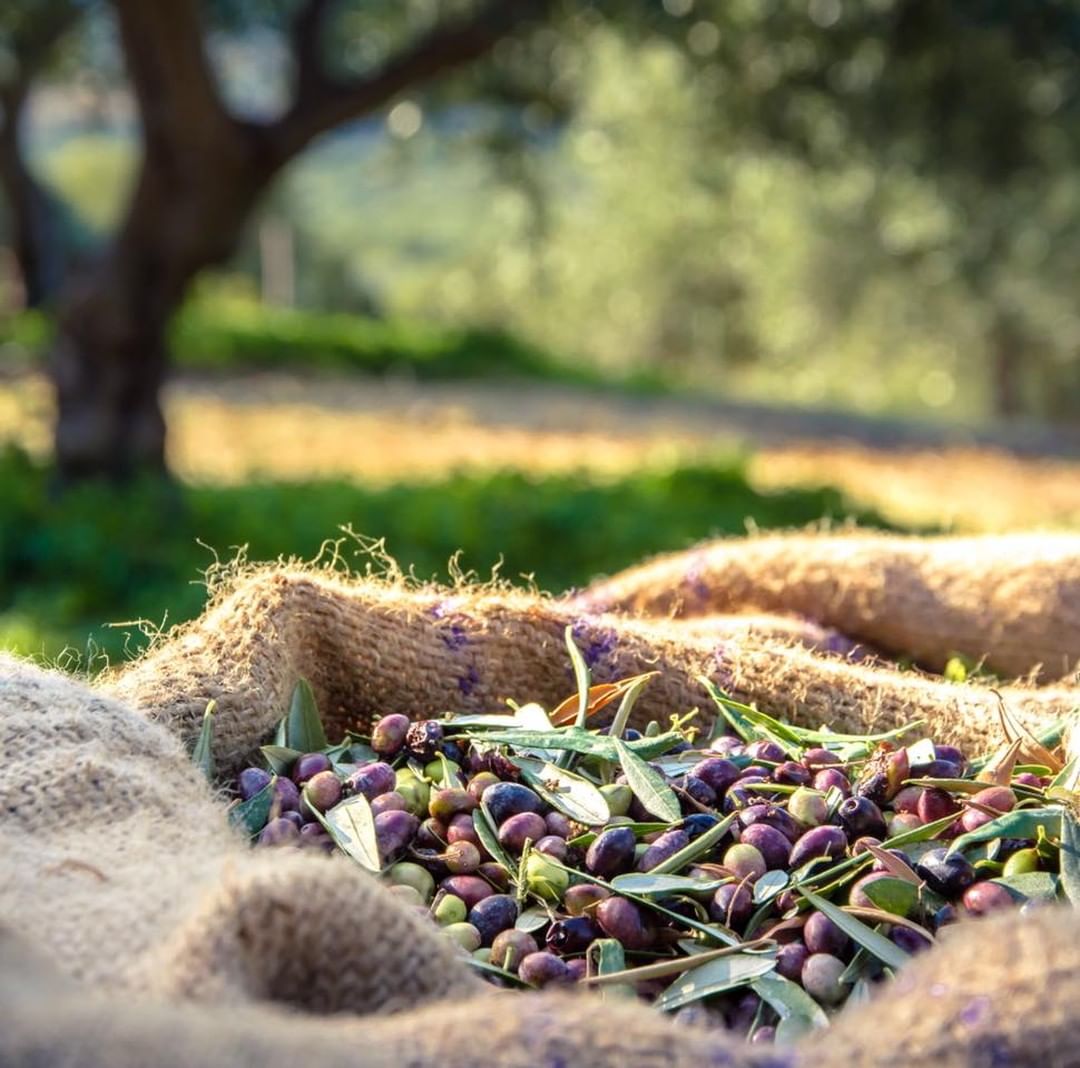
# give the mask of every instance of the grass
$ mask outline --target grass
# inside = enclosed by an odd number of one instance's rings
[[[156,625],[176,623],[199,613],[206,597],[200,574],[220,556],[228,559],[244,545],[249,559],[264,560],[286,555],[314,558],[326,540],[340,536],[342,527],[382,540],[401,566],[424,578],[447,578],[450,557],[461,550],[460,565],[486,577],[497,564],[504,578],[558,592],[627,565],[651,553],[682,548],[714,533],[743,533],[748,522],[762,528],[802,525],[825,517],[875,522],[872,514],[858,513],[835,491],[827,489],[756,492],[748,482],[742,460],[644,470],[605,481],[575,473],[532,477],[520,472],[451,475],[440,480],[368,488],[343,480],[268,482],[203,487],[144,483],[122,491],[98,485],[82,486],[59,497],[51,493],[49,468],[12,449],[0,456],[0,497],[4,502],[0,541],[0,646],[51,659],[70,646],[83,655],[91,646],[114,658],[144,642],[137,627],[108,627],[110,622],[146,619]],[[362,568],[366,562],[357,542],[345,539],[341,550]]]

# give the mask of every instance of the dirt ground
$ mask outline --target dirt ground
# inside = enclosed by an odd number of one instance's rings
[[[529,384],[378,382],[313,380],[283,375],[259,375],[221,381],[178,380],[169,387],[166,400],[172,466],[186,481],[230,484],[255,478],[294,479],[340,476],[375,484],[408,479],[436,479],[456,470],[524,469],[539,474],[576,470],[612,478],[643,465],[667,465],[746,452],[752,482],[764,492],[792,486],[831,485],[843,490],[856,505],[872,507],[898,523],[978,531],[1080,526],[1080,457],[1072,440],[1037,430],[962,435],[910,424],[673,398],[626,397]],[[47,455],[52,411],[48,387],[39,375],[0,380],[0,442],[13,441],[37,455]]]

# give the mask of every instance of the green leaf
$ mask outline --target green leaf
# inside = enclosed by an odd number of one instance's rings
[[[899,878],[887,877],[868,884],[862,889],[877,908],[899,917],[907,917],[916,906],[919,899],[919,888],[910,882]]]
[[[855,941],[888,966],[899,969],[910,959],[909,955],[893,942],[828,900],[801,888],[800,893],[819,911],[823,913]]]
[[[680,850],[652,869],[652,874],[675,873],[710,851],[724,836],[738,813],[731,813]]]
[[[589,669],[573,639],[573,625],[567,625],[564,634],[565,642],[571,661],[578,691],[578,707],[575,725],[582,730],[586,726],[589,701],[589,693],[591,682]]]
[[[269,784],[249,799],[231,807],[228,811],[229,822],[235,828],[253,837],[263,829],[268,821],[274,798],[274,783],[272,779]]]
[[[616,876],[612,881],[612,885],[618,892],[636,894],[644,896],[655,895],[665,896],[670,894],[703,892],[712,891],[731,880],[727,878],[712,880],[699,880],[691,877],[651,872],[635,872]]]
[[[1069,792],[1076,791],[1078,777],[1080,773],[1080,757],[1073,757],[1054,778],[1050,783],[1046,790],[1060,789]]]
[[[486,805],[481,801],[481,806],[473,811],[473,824],[481,843],[492,858],[506,869],[512,879],[516,877],[517,865],[511,861],[498,840],[495,828],[495,824]]]
[[[599,826],[604,824],[612,817],[607,801],[594,784],[581,776],[553,764],[527,758],[518,757],[511,760],[532,788],[549,804],[573,820],[589,826]]]
[[[809,1031],[826,1028],[828,1024],[828,1018],[820,1006],[799,985],[773,972],[750,981],[751,989],[777,1013],[780,1018],[777,1028],[776,1041],[785,1044],[790,1043]]]
[[[652,680],[650,676],[645,675],[632,684],[623,695],[618,709],[608,731],[608,737],[621,738],[629,719],[630,714],[644,688]]]
[[[568,727],[549,732],[541,731],[517,730],[496,731],[486,734],[484,740],[492,743],[508,745],[518,750],[531,750],[542,749],[568,751],[609,761],[617,761],[618,757],[614,739],[574,727]],[[682,741],[683,735],[673,730],[654,737],[646,737],[625,744],[637,755],[645,759],[658,757]]]
[[[770,900],[782,891],[788,885],[789,877],[788,872],[777,870],[771,870],[762,875],[753,886],[753,904],[761,904]]]
[[[515,974],[500,968],[487,961],[482,961],[468,953],[461,958],[469,966],[475,969],[500,978],[510,985],[522,988],[529,988],[527,984]]]
[[[668,786],[661,774],[651,767],[640,757],[634,754],[621,739],[612,739],[619,762],[626,776],[628,785],[646,810],[661,819],[673,822],[680,820],[682,815],[679,801],[673,790]]]
[[[656,822],[632,822],[619,825],[628,828],[639,838],[651,833],[668,829],[670,825],[666,823]],[[600,830],[589,830],[567,841],[569,845],[587,848],[597,838],[602,829]]]
[[[367,870],[377,873],[381,870],[381,864],[373,814],[368,799],[362,794],[357,794],[333,807],[324,814],[313,809],[319,821],[323,825],[340,848]]]
[[[589,948],[589,953],[595,953],[596,975],[609,975],[625,971],[627,967],[624,948],[618,940],[607,938],[595,940]],[[635,998],[635,992],[632,985],[619,983],[600,986],[601,997],[605,999],[618,998]]]
[[[261,752],[270,770],[277,775],[288,775],[293,763],[302,753],[297,750],[283,746],[275,745],[261,746]]]
[[[1080,824],[1072,811],[1065,809],[1063,813],[1060,847],[1060,872],[1062,888],[1069,901],[1075,906],[1080,905]]]
[[[215,766],[212,749],[213,733],[213,718],[216,705],[215,700],[210,700],[205,709],[200,730],[192,754],[192,759],[195,765],[201,770],[208,781],[213,781],[215,774]]]
[[[328,743],[311,686],[305,678],[300,678],[293,690],[288,714],[285,721],[285,745],[290,748],[297,749],[302,753],[320,751],[327,747]]]
[[[998,838],[1035,839],[1041,827],[1048,837],[1058,838],[1061,833],[1061,807],[1015,809],[996,818],[979,828],[956,838],[949,847],[949,853],[963,850],[972,845]]]
[[[772,972],[775,967],[775,955],[740,953],[712,960],[679,976],[654,1002],[654,1007],[662,1011],[673,1011],[698,1000],[745,985],[754,979]]]
[[[530,933],[540,929],[551,921],[551,917],[546,909],[538,907],[533,907],[524,910],[520,913],[515,923],[515,929]]]
[[[1059,881],[1057,876],[1048,872],[1031,872],[995,878],[990,881],[1004,887],[1019,900],[1033,900],[1050,902],[1056,899],[1058,893]]]

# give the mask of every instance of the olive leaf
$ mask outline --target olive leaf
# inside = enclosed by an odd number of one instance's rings
[[[313,808],[311,810],[331,836],[340,849],[368,870],[377,873],[381,870],[381,865],[374,817],[368,799],[362,794],[357,794],[330,809],[324,814]]]
[[[789,879],[788,873],[780,870],[771,870],[762,875],[753,886],[753,904],[760,904],[771,900],[787,886]]]
[[[776,1032],[777,1043],[788,1044],[811,1030],[827,1028],[829,1019],[818,1003],[797,984],[774,972],[753,979],[750,984],[752,990],[777,1013],[780,1019]]]
[[[296,759],[303,754],[298,750],[279,745],[261,746],[261,752],[269,769],[276,775],[287,775]]]
[[[655,875],[677,871],[709,852],[725,835],[737,815],[732,812],[680,850],[655,866],[652,871]]]
[[[589,954],[595,953],[596,971],[597,976],[608,976],[626,970],[625,952],[621,943],[617,939],[604,938],[595,940],[589,948]],[[634,987],[628,984],[605,984],[600,987],[601,997],[605,999],[612,998],[633,998],[635,994]]]
[[[1073,906],[1080,906],[1080,823],[1070,809],[1064,809],[1062,819],[1060,849],[1060,872],[1062,889]]]
[[[695,968],[678,977],[654,1002],[654,1007],[662,1011],[673,1011],[698,1000],[748,984],[752,980],[775,970],[775,955],[740,953],[714,959]]]
[[[577,727],[570,727],[551,731],[517,730],[492,731],[484,736],[485,741],[510,746],[516,750],[533,750],[542,749],[568,751],[609,761],[617,760],[616,739],[595,734]],[[637,755],[647,760],[661,755],[684,740],[682,734],[675,730],[652,737],[641,738],[625,744]]]
[[[599,826],[604,824],[612,817],[607,800],[594,784],[581,776],[553,764],[522,757],[511,758],[511,762],[521,770],[523,777],[536,792],[549,804],[571,819],[588,826]]]
[[[472,817],[473,824],[481,843],[490,856],[506,870],[513,880],[517,870],[517,865],[512,862],[499,842],[495,828],[495,823],[486,804],[481,800],[480,808],[474,809]]]
[[[288,714],[285,718],[284,745],[289,748],[296,749],[303,753],[320,751],[328,746],[327,740],[312,688],[305,678],[300,678],[292,692]]]
[[[231,807],[228,811],[229,824],[253,838],[267,825],[275,794],[273,778],[265,787],[250,798]]]
[[[949,846],[949,853],[962,851],[972,845],[1000,838],[1035,839],[1041,827],[1048,836],[1056,838],[1061,835],[1062,807],[1015,809],[996,818],[977,829],[957,837]]]
[[[1034,900],[1050,902],[1058,896],[1059,880],[1057,876],[1048,872],[1027,872],[1014,875],[995,878],[990,881],[1003,887],[1019,901]]]
[[[800,893],[819,911],[823,913],[855,941],[888,966],[898,969],[910,959],[908,954],[893,942],[828,900],[800,887]]]
[[[213,781],[215,774],[215,766],[212,749],[213,735],[213,720],[216,704],[215,700],[210,700],[205,708],[199,734],[192,752],[192,759],[195,765],[201,770],[208,781]]]
[[[727,878],[712,880],[702,880],[687,876],[672,875],[652,872],[634,872],[616,876],[611,883],[617,892],[638,894],[643,896],[656,895],[665,896],[673,894],[703,892],[713,891],[731,880]]]
[[[876,907],[884,912],[897,917],[907,917],[915,907],[919,899],[919,886],[905,879],[888,876],[866,884],[862,890]]]
[[[515,923],[515,929],[529,933],[540,929],[552,921],[547,909],[535,906],[521,911]]]
[[[659,773],[638,756],[620,738],[613,738],[613,742],[617,756],[631,790],[649,813],[669,822],[679,821],[682,814],[678,798]]]

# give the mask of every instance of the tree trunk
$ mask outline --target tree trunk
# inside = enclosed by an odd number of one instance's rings
[[[147,151],[123,227],[99,264],[73,280],[61,309],[50,367],[57,399],[56,460],[62,482],[95,476],[124,480],[139,470],[165,471],[165,425],[160,396],[167,369],[167,328],[195,275],[205,267],[222,262],[234,251],[252,207],[273,172],[238,130],[195,158],[183,152]]]

